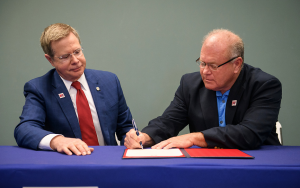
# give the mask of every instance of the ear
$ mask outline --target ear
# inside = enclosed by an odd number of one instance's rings
[[[241,57],[238,57],[234,62],[234,73],[239,73],[239,71],[240,71],[242,66],[243,60]]]
[[[54,63],[51,57],[47,54],[45,54],[45,58],[49,61],[52,66],[55,67],[54,64]]]

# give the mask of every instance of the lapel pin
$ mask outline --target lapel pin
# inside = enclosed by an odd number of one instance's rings
[[[232,106],[236,106],[237,104],[237,100],[232,100]]]
[[[95,90],[100,91],[100,88],[98,87],[95,88],[97,89]]]
[[[58,94],[60,98],[64,98],[66,96],[62,93]]]

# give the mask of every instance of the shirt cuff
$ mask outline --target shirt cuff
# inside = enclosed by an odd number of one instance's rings
[[[53,138],[59,135],[62,135],[60,134],[49,134],[45,136],[40,142],[38,147],[40,148],[38,149],[47,150],[54,150],[50,147],[50,143]]]

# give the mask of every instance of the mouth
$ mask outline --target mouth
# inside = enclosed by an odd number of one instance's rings
[[[71,71],[76,72],[80,71],[82,66],[79,67],[71,69]]]
[[[211,79],[205,79],[205,82],[213,82],[213,80]]]

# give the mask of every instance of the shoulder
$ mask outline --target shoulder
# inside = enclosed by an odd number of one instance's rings
[[[115,74],[111,72],[99,70],[89,69],[87,69],[83,72],[85,72],[85,76],[88,77],[93,77],[97,79],[115,79],[117,78],[116,74]]]
[[[25,85],[27,84],[36,85],[37,87],[39,86],[43,86],[45,87],[47,85],[51,85],[52,80],[56,71],[55,69],[52,69],[49,71],[44,75],[33,79],[27,82]]]
[[[199,82],[202,80],[200,73],[201,72],[195,72],[191,73],[188,73],[183,75],[181,79],[181,80],[186,82],[190,82],[194,81]]]
[[[86,69],[85,72],[85,76],[88,82],[91,83],[98,83],[103,88],[112,89],[121,87],[120,84],[120,82],[116,74],[107,71],[88,69]]]
[[[183,75],[180,82],[180,85],[185,88],[192,89],[192,90],[204,86],[203,81],[202,83],[202,78],[200,74],[200,72],[195,72],[191,73],[188,73]]]
[[[52,69],[49,71],[44,75],[33,79],[25,83],[23,93],[25,96],[25,97],[30,93],[35,94],[33,95],[41,97],[45,96],[49,96],[50,93],[51,95],[53,88],[53,81],[56,73],[58,76],[58,73],[54,70],[56,69]]]
[[[180,84],[177,90],[175,95],[180,96],[181,94],[182,98],[188,99],[192,96],[196,96],[200,92],[201,88],[205,87],[201,77],[200,72],[192,72],[194,73],[189,73],[185,74],[181,77]]]
[[[280,81],[274,76],[265,72],[259,68],[256,68],[250,65],[246,64],[245,64],[243,68],[246,76],[246,79],[248,83],[257,84],[261,84],[269,82],[275,82],[281,85]]]
[[[246,91],[248,93],[254,96],[262,95],[267,96],[270,98],[278,97],[278,99],[281,98],[282,94],[282,86],[280,81],[276,77],[265,72],[258,68],[255,68],[249,65],[245,64],[244,69],[245,79],[242,84]]]

